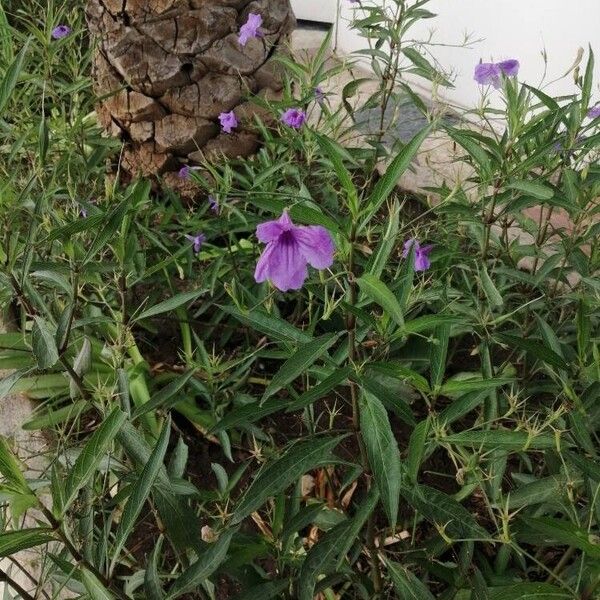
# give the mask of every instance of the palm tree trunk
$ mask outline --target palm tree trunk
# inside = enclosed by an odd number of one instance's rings
[[[86,15],[89,27],[97,42],[93,75],[95,92],[99,99],[97,114],[102,125],[111,135],[118,136],[126,143],[121,167],[133,174],[152,175],[178,171],[182,165],[216,157],[223,154],[231,157],[250,154],[256,150],[258,139],[252,125],[257,108],[247,101],[252,94],[270,94],[282,89],[277,68],[272,58],[274,51],[283,44],[296,23],[288,0],[159,0],[88,0]],[[239,45],[238,32],[250,13],[260,14],[263,19],[260,37],[249,40],[245,46]],[[241,125],[231,134],[221,133],[218,121],[219,113],[235,111]]]

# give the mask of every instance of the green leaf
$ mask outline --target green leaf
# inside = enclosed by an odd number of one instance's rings
[[[399,600],[434,600],[434,597],[425,585],[412,573],[401,565],[385,558],[385,563]]]
[[[433,126],[429,125],[415,135],[412,139],[398,154],[391,162],[388,166],[383,176],[379,179],[367,201],[365,216],[358,229],[359,233],[366,226],[395,189],[401,176],[408,168],[419,150],[422,143],[430,133]]]
[[[520,191],[537,199],[542,200],[550,200],[554,195],[554,190],[546,185],[540,183],[524,180],[513,180],[506,185],[506,188]]]
[[[259,420],[287,406],[281,399],[276,398],[267,401],[261,405],[257,402],[253,402],[249,404],[235,408],[226,414],[224,418],[219,421],[209,432],[215,433],[243,425],[249,424]]]
[[[4,111],[13,93],[18,81],[18,79],[23,69],[26,54],[27,54],[30,42],[28,40],[6,70],[0,86],[0,116],[4,118]]]
[[[484,264],[480,271],[480,277],[483,290],[488,300],[489,304],[493,307],[501,307],[503,304],[503,298],[490,277]]]
[[[534,531],[534,536],[533,540],[535,544],[550,545],[564,545],[573,546],[581,550],[592,558],[597,560],[600,559],[600,546],[593,535],[585,529],[580,529],[572,522],[551,517],[527,517],[523,522],[524,529],[518,534],[518,538],[526,541],[531,539],[527,533],[529,531]]]
[[[561,589],[546,583],[522,583],[513,585],[489,588],[489,600],[570,600],[573,598],[571,594]]]
[[[235,525],[255,511],[265,503],[267,499],[274,496],[286,488],[304,474],[308,470],[328,464],[332,461],[331,450],[340,443],[343,436],[333,437],[325,437],[309,439],[292,444],[282,456],[265,465],[259,472],[238,503],[233,514],[231,521]]]
[[[95,257],[98,252],[102,249],[115,234],[122,224],[128,209],[130,198],[128,197],[109,212],[103,215],[103,218],[96,230],[98,232],[90,245],[86,254],[83,260],[84,263],[87,263]],[[82,223],[84,229],[88,229],[89,225],[84,222],[94,218],[93,216],[88,219],[84,219]]]
[[[132,321],[136,322],[167,312],[172,311],[183,305],[188,303],[207,291],[205,288],[179,294],[175,296],[157,304],[150,308],[143,311],[133,318]]]
[[[33,431],[55,427],[63,423],[68,420],[75,419],[83,412],[90,407],[87,401],[82,400],[72,404],[68,404],[55,410],[48,408],[43,411],[36,411],[31,419],[25,422],[22,426],[24,430]]]
[[[217,542],[210,544],[198,560],[191,565],[179,576],[166,596],[166,600],[172,600],[197,588],[209,577],[210,577],[225,560],[235,530],[231,529],[221,533]]]
[[[370,377],[360,376],[357,380],[363,388],[378,398],[388,411],[391,411],[403,421],[410,426],[416,426],[416,421],[409,405],[400,395],[397,391],[391,391],[388,386],[382,384],[377,380]]]
[[[158,568],[159,559],[162,555],[162,549],[164,537],[160,536],[149,557],[144,574],[144,591],[148,600],[162,600],[165,598],[165,594],[162,588]]]
[[[290,412],[304,408],[323,397],[347,379],[354,370],[351,366],[347,365],[341,368],[337,368],[327,377],[316,385],[305,392],[292,402],[286,405],[286,412]]]
[[[149,496],[153,485],[163,464],[170,437],[171,420],[167,419],[164,424],[161,433],[149,459],[142,471],[131,487],[131,491],[119,523],[114,540],[113,556],[109,572],[112,573],[121,552],[124,547]]]
[[[172,406],[182,400],[178,393],[189,381],[194,376],[195,370],[191,369],[172,381],[158,392],[151,397],[149,401],[137,407],[132,416],[132,421],[147,413],[159,409],[167,411]]]
[[[293,355],[284,363],[273,377],[262,397],[261,404],[285,386],[293,381],[298,377],[306,372],[308,368],[332,346],[339,336],[336,334],[326,334],[305,344],[301,345]]]
[[[440,425],[448,426],[481,405],[487,396],[487,390],[479,390],[462,395],[455,400],[439,414],[438,419]]]
[[[0,472],[6,480],[11,489],[18,492],[27,494],[31,492],[24,476],[18,460],[13,453],[6,440],[3,436],[0,436]]]
[[[91,600],[114,600],[114,596],[94,574],[86,568],[82,568],[80,572],[82,582],[89,595]]]
[[[386,409],[376,396],[364,390],[360,400],[360,427],[371,469],[380,494],[382,503],[390,523],[392,530],[395,528],[397,519],[401,471],[401,465],[400,454],[396,440],[393,434]]]
[[[445,443],[455,444],[461,446],[467,446],[482,447],[488,449],[494,448],[509,451],[541,450],[548,449],[552,449],[556,447],[556,441],[553,435],[545,434],[529,434],[523,431],[493,430],[480,430],[476,431],[466,431],[446,436],[441,440]]]
[[[476,392],[494,389],[514,382],[514,378],[498,377],[488,379],[484,379],[479,377],[466,379],[451,379],[445,382],[441,387],[439,393],[445,396],[454,397],[460,394],[465,394],[471,392]]]
[[[507,508],[511,510],[541,504],[550,501],[560,499],[565,493],[567,482],[565,476],[551,476],[527,483],[511,491],[506,502]]]
[[[69,474],[65,483],[65,500],[62,509],[63,514],[75,499],[79,491],[91,479],[99,464],[104,458],[112,442],[119,432],[126,419],[126,415],[121,411],[119,407],[115,407],[86,443]]]
[[[434,336],[436,340],[431,343],[430,352],[431,371],[430,376],[430,385],[433,390],[437,390],[442,383],[446,368],[447,354],[451,327],[449,323],[445,323],[436,328]]]
[[[171,543],[181,552],[191,548],[197,550],[200,546],[198,532],[201,526],[197,515],[184,498],[178,496],[174,493],[171,481],[164,466],[160,466],[157,476],[153,496],[159,514]],[[152,451],[143,436],[130,422],[126,421],[118,435],[118,440],[139,471],[143,469],[150,459]]]
[[[410,437],[408,450],[407,463],[407,475],[412,482],[416,483],[420,466],[425,452],[426,443],[429,431],[430,421],[429,417],[417,424]]]
[[[558,369],[567,370],[568,365],[563,358],[545,345],[537,341],[528,338],[524,338],[513,335],[499,333],[494,335],[500,343],[507,345],[512,348],[516,348],[525,351],[531,358],[542,361]]]
[[[402,310],[398,301],[392,292],[383,282],[373,275],[366,273],[357,280],[361,290],[364,294],[383,308],[386,313],[390,316],[399,327],[404,327],[404,319]]]
[[[315,138],[320,147],[322,154],[331,162],[338,181],[346,193],[348,204],[351,208],[352,214],[354,214],[358,208],[359,204],[358,192],[352,180],[352,176],[344,164],[343,157],[346,153],[344,149],[330,139],[323,135],[313,132]]]
[[[403,481],[399,492],[412,507],[425,518],[439,527],[444,528],[447,534],[462,539],[488,539],[489,536],[485,529],[478,525],[473,516],[468,510],[451,497],[436,489],[422,485],[408,485]]]
[[[385,267],[388,263],[390,257],[397,243],[397,239],[399,228],[399,220],[400,210],[398,202],[394,202],[390,209],[386,230],[382,238],[378,247],[369,260],[365,268],[365,272],[378,279],[380,279]]]
[[[0,533],[0,557],[4,558],[26,549],[50,542],[56,539],[52,534],[52,530],[48,528],[33,528],[31,529],[22,529],[18,531],[12,531]]]
[[[316,582],[321,574],[327,575],[336,570],[341,564],[351,547],[359,537],[364,524],[375,508],[379,499],[379,495],[376,489],[372,488],[364,501],[359,507],[353,518],[343,521],[325,533],[321,539],[309,550],[303,563],[298,579],[298,600],[313,600]]]
[[[380,373],[400,380],[409,382],[420,391],[426,393],[430,393],[430,388],[426,379],[421,375],[415,371],[397,362],[376,362],[368,364],[368,368],[376,371]]]
[[[43,318],[35,316],[31,335],[32,343],[32,350],[40,369],[48,369],[55,365],[59,358],[59,354],[54,335],[50,330],[50,326]]]
[[[312,335],[298,329],[286,321],[280,318],[257,309],[246,312],[241,312],[237,308],[230,306],[221,306],[221,310],[235,318],[243,324],[248,326],[255,330],[265,334],[274,339],[285,342],[300,343],[306,343],[311,341]]]

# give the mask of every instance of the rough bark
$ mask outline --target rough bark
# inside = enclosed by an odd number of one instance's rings
[[[254,153],[259,143],[254,127],[254,115],[265,117],[264,111],[247,100],[252,94],[268,97],[282,88],[273,54],[294,26],[295,20],[288,0],[89,0],[86,13],[89,29],[97,40],[93,77],[95,92],[99,100],[97,112],[101,124],[110,135],[121,137],[126,144],[122,166],[132,174],[159,175],[178,170],[183,164],[192,164],[221,155],[232,157]],[[262,37],[250,40],[244,48],[238,44],[238,30],[252,11],[263,16]],[[221,134],[218,122],[219,113],[235,110],[241,124],[233,134]]]

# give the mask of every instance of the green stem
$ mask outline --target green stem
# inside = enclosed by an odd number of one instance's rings
[[[350,379],[350,392],[352,407],[352,427],[359,447],[361,462],[368,479],[368,485],[370,485],[370,469],[365,447],[360,430],[359,394],[356,382]],[[371,560],[373,585],[375,593],[379,594],[382,589],[382,577],[378,557],[377,547],[375,541],[375,523],[373,513],[370,513],[367,523],[366,541]],[[356,237],[356,225],[353,224],[350,236],[350,247],[348,273],[349,279],[348,301],[350,306],[354,306],[357,301],[357,287],[354,258],[354,248]],[[348,340],[348,352],[350,364],[354,364],[358,358],[358,351],[356,343],[356,316],[349,312],[346,316],[346,325]]]

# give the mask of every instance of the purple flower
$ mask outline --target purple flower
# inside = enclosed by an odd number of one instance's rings
[[[502,61],[497,64],[503,74],[507,77],[516,77],[519,71],[520,65],[519,61],[515,59],[507,59],[509,60]]]
[[[193,247],[194,253],[198,254],[206,238],[205,234],[199,233],[194,236],[185,234],[186,240],[193,242]]]
[[[88,214],[87,209],[83,208],[80,209],[80,214],[81,218],[87,218]]]
[[[515,77],[518,73],[520,65],[518,60],[514,59],[511,59],[497,63],[480,63],[476,65],[474,73],[474,79],[481,85],[491,85],[495,88],[499,88],[501,83],[501,76],[503,75],[507,77]]]
[[[240,28],[238,41],[241,46],[245,46],[249,39],[262,36],[262,33],[259,29],[263,23],[262,17],[260,14],[250,13],[246,22]]]
[[[191,174],[191,167],[187,165],[183,165],[180,169],[178,173],[178,177],[185,180],[189,179]]]
[[[229,134],[232,130],[238,126],[238,121],[233,111],[229,112],[223,112],[218,116],[221,125],[222,131]]]
[[[402,256],[403,258],[407,258],[414,244],[414,267],[415,271],[423,271],[428,269],[431,264],[429,257],[430,252],[433,248],[433,245],[421,246],[419,242],[415,239],[409,239],[404,244]]]
[[[71,34],[72,30],[68,25],[58,25],[53,29],[51,33],[51,37],[56,40],[66,37]]]
[[[279,219],[258,225],[256,233],[259,240],[267,245],[259,259],[254,274],[255,280],[260,283],[269,279],[277,289],[283,291],[300,289],[308,276],[308,264],[317,269],[325,269],[332,265],[335,246],[332,238],[328,230],[320,226],[295,226],[285,210]]]
[[[326,96],[323,90],[320,86],[319,86],[314,89],[314,93],[315,99],[320,105],[323,105],[326,99]]]
[[[208,198],[209,207],[215,214],[219,214],[219,208],[218,201],[211,195],[209,195]]]
[[[588,110],[587,115],[589,118],[594,119],[600,117],[600,103],[592,107]]]
[[[290,108],[283,113],[281,120],[284,124],[293,128],[298,129],[302,127],[306,120],[306,114],[303,110],[295,108]]]

